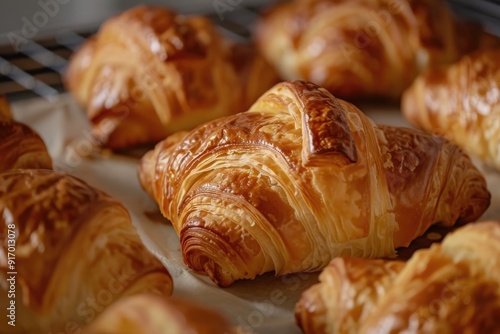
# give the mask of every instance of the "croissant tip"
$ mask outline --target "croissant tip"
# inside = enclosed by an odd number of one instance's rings
[[[472,198],[468,201],[468,205],[464,206],[464,210],[461,214],[461,218],[460,220],[466,223],[475,221],[479,219],[483,214],[487,210],[491,203],[491,193],[484,188],[477,192],[477,196]]]
[[[230,254],[230,246],[223,240],[214,233],[198,226],[192,227],[187,224],[180,234],[182,249],[184,263],[196,272],[207,276],[216,284],[221,287],[226,287],[230,285],[234,282],[234,279],[230,273],[226,272],[223,268],[213,257],[217,255],[209,250],[200,250],[200,243],[203,244],[207,239],[202,235],[206,234],[210,234],[224,251],[219,253],[219,258],[223,261],[231,261],[229,254]],[[221,253],[225,254],[225,258],[220,258]],[[226,266],[230,264],[227,262]]]

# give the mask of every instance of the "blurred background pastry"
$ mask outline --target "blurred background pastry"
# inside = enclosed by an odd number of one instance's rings
[[[458,62],[443,68],[430,70],[418,77],[409,89],[404,93],[401,108],[407,119],[416,126],[428,131],[448,138],[468,152],[496,169],[500,170],[500,49],[484,50],[465,56]]]
[[[441,64],[452,63],[468,52],[497,43],[496,39],[484,33],[479,24],[465,22],[454,15],[444,0],[390,1],[386,0],[295,0],[280,5],[265,14],[258,27],[256,37],[260,49],[265,56],[277,69],[282,78],[286,80],[299,79],[309,80],[326,88],[337,97],[348,99],[398,98],[404,89],[409,86],[415,77],[425,69]]]
[[[72,58],[66,77],[67,87],[81,104],[85,106],[92,125],[94,135],[103,145],[113,148],[121,148],[157,142],[176,131],[192,129],[197,125],[219,117],[244,111],[267,89],[278,81],[272,67],[263,60],[256,51],[244,46],[237,45],[220,34],[210,20],[201,16],[188,16],[180,15],[166,8],[157,6],[138,6],[106,21],[95,37],[91,38]]]

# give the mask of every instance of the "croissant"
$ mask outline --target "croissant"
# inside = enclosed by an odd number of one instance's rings
[[[52,169],[52,161],[49,155],[45,144],[39,135],[29,127],[27,125],[14,121],[9,105],[5,97],[0,95],[0,154],[2,157],[0,160],[0,172],[16,169],[29,168],[33,168]]]
[[[111,148],[121,148],[160,141],[170,134],[179,130],[192,128],[214,118],[246,110],[260,95],[277,82],[277,75],[273,68],[258,54],[228,40],[218,33],[213,23],[207,18],[199,16],[183,16],[165,8],[154,6],[138,6],[108,20],[101,28],[98,34],[89,40],[72,58],[65,79],[68,88],[79,102],[86,107],[94,136],[100,143]],[[242,59],[235,58],[237,53]]]
[[[498,43],[495,38],[482,32],[482,28],[476,24],[457,20],[443,0],[398,0],[296,0],[288,3],[280,4],[262,17],[256,32],[256,38],[259,48],[269,62],[273,64],[282,78],[287,80],[298,79],[308,80],[323,86],[336,96],[347,99],[372,98],[399,98],[402,92],[422,70],[439,64],[455,62],[461,55],[481,47],[489,47]]]
[[[441,245],[435,244],[429,249],[417,251],[407,263],[386,260],[357,259],[346,257],[340,257],[333,260],[320,275],[320,282],[304,292],[295,309],[296,321],[306,333],[483,333],[500,333],[499,320],[500,312],[500,222],[483,222],[464,226],[447,235]]]
[[[417,78],[412,86],[404,93],[402,101],[402,110],[407,119],[415,125],[426,130],[445,136],[471,154],[476,156],[488,164],[500,169],[500,63],[500,48],[495,50],[483,51],[465,56],[461,61],[448,67],[429,71]]]
[[[125,333],[142,334],[182,334],[186,333],[207,334],[230,334],[243,333],[241,329],[232,328],[228,321],[217,312],[185,299],[177,297],[163,298],[151,295],[136,295],[119,301],[100,315],[84,332],[84,334],[121,334]]]
[[[477,219],[488,207],[490,199],[484,178],[459,148],[445,140],[416,130],[376,125],[353,105],[335,98],[326,90],[308,82],[297,81],[278,84],[261,97],[247,112],[212,121],[190,132],[179,132],[163,141],[141,159],[139,177],[143,187],[158,204],[163,215],[171,221],[180,239],[184,262],[195,271],[205,273],[217,284],[225,286],[238,279],[251,279],[262,273],[273,271],[278,275],[302,271],[314,271],[325,267],[334,256],[386,257],[395,255],[395,248],[406,246],[435,222],[451,227],[457,220],[468,222]]]
[[[143,245],[131,221],[127,210],[117,201],[72,176],[49,170],[19,170],[0,174],[0,283],[0,299],[3,310],[8,312],[7,318],[0,322],[0,333],[49,333],[74,332],[91,322],[99,312],[119,298],[143,292],[171,295],[172,281],[166,269]],[[13,304],[14,312],[6,309]]]

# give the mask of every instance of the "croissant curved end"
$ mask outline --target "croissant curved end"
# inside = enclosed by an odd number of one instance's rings
[[[467,222],[471,222],[475,221],[480,218],[490,205],[491,203],[491,193],[486,190],[486,186],[483,178],[479,174],[472,180],[470,179],[465,182],[470,182],[472,186],[471,186],[466,190],[464,196],[467,200],[467,205],[464,205],[461,211],[460,219]]]
[[[471,160],[462,150],[455,146],[450,145],[451,149],[455,154],[455,158],[450,161],[450,174],[448,180],[448,184],[455,184],[455,186],[450,188],[455,190],[448,194],[441,194],[438,208],[442,208],[443,211],[447,209],[457,214],[457,219],[447,222],[443,218],[443,223],[450,225],[454,224],[456,220],[462,223],[466,223],[473,222],[480,218],[490,205],[491,201],[491,195],[487,188],[487,184],[486,180],[479,170],[474,166]],[[446,217],[446,212],[443,212],[438,216]]]
[[[235,252],[232,245],[224,239],[222,235],[192,223],[188,223],[181,232],[181,242],[184,261],[186,265],[197,272],[208,275],[216,284],[222,287],[229,286],[236,280],[245,276],[241,272],[246,266],[239,254]]]

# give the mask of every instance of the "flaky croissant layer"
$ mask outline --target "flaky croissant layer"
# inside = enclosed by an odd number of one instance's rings
[[[139,174],[143,187],[157,201],[164,216],[170,220],[180,237],[184,259],[189,267],[207,274],[220,285],[227,285],[238,279],[251,278],[268,271],[274,271],[278,274],[322,269],[334,256],[385,257],[395,255],[395,247],[406,246],[433,224],[453,225],[457,220],[467,222],[478,218],[488,206],[490,198],[484,178],[460,149],[443,139],[415,130],[376,125],[353,105],[335,98],[323,88],[308,82],[283,82],[267,92],[247,112],[210,122],[190,132],[177,133],[159,144],[142,158]]]
[[[81,329],[94,320],[96,316],[115,301],[126,296],[144,292],[168,295],[172,292],[172,280],[166,269],[143,245],[131,221],[127,210],[118,202],[102,192],[75,178],[65,174],[47,170],[21,170],[0,174],[0,267],[0,281],[5,281],[15,271],[15,298],[8,297],[9,286],[2,284],[0,288],[2,306],[15,300],[16,327],[9,326],[7,321],[0,322],[0,333],[58,333],[67,331],[69,326],[74,331]],[[12,233],[16,238],[15,248],[10,241]],[[10,265],[13,253],[15,256],[14,270]]]
[[[462,227],[446,237],[441,245],[434,244],[430,249],[420,250],[406,263],[397,261],[345,258],[335,258],[320,275],[320,282],[304,292],[295,310],[297,322],[306,334],[360,333],[407,333],[411,334],[428,333],[500,333],[500,222],[481,222]]]

